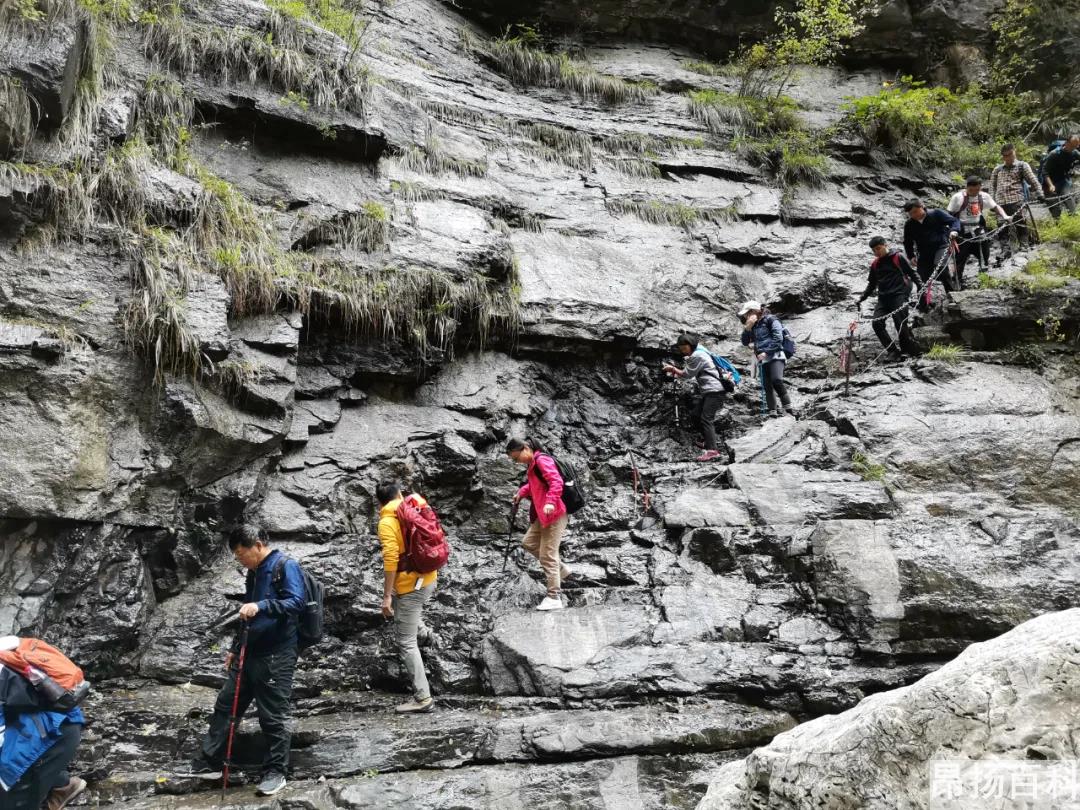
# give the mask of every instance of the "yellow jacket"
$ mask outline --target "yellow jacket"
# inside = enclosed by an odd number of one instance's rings
[[[397,571],[400,557],[404,554],[405,546],[401,526],[395,512],[403,500],[399,497],[381,507],[378,528],[378,534],[382,549],[384,571]],[[401,572],[397,574],[394,591],[398,595],[408,593],[415,589],[424,587],[436,581],[437,571],[426,574],[420,574],[416,572]],[[420,504],[427,503],[420,497]],[[417,579],[422,580],[418,586]]]

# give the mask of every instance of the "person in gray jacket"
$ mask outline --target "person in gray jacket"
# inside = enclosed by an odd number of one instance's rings
[[[696,336],[682,333],[676,343],[676,348],[686,359],[683,369],[667,362],[663,366],[663,371],[674,376],[682,377],[692,382],[700,395],[693,408],[693,416],[698,420],[703,437],[704,451],[696,460],[702,462],[710,461],[720,456],[714,422],[717,414],[723,403],[725,393],[735,390],[729,373],[718,367],[708,350],[700,346]]]

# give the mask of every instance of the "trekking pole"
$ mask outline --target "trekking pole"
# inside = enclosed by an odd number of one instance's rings
[[[520,505],[520,499],[513,504],[509,518],[509,526],[506,547],[504,551],[504,557],[503,561],[502,572],[505,573],[512,545],[512,537],[514,530],[514,526],[517,512]]]
[[[760,391],[760,412],[763,417],[767,412],[767,398],[762,364],[757,361],[755,356],[753,367],[758,378]]]
[[[231,763],[232,748],[234,739],[237,715],[239,695],[241,687],[248,637],[249,622],[244,618],[241,633],[241,643],[237,668],[236,678],[234,682],[234,693],[230,717],[229,728],[223,771],[223,778],[221,798],[221,802],[224,802]]]
[[[1037,222],[1030,204],[1025,203],[1025,209],[1030,220],[1031,224],[1031,233],[1033,237],[1031,241],[1033,245],[1041,243],[1041,236],[1039,232]]]
[[[651,508],[651,496],[644,484],[639,472],[633,452],[628,449],[628,455],[631,465],[634,497],[636,503],[639,483],[642,491],[642,515],[644,516]]]
[[[670,377],[671,392],[674,408],[675,426],[677,430],[682,429],[682,422],[680,408],[680,392],[678,386],[678,382],[674,376]]]
[[[857,320],[850,323],[847,334],[843,340],[840,356],[840,366],[841,370],[845,375],[845,384],[844,397],[849,396],[850,380],[852,362],[854,335],[858,324]]]

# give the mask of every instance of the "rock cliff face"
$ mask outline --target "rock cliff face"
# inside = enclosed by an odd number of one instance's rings
[[[81,761],[97,801],[144,808],[215,806],[216,799],[169,773],[193,752],[221,680],[221,643],[205,630],[243,591],[243,578],[221,546],[222,531],[251,518],[327,584],[328,639],[301,662],[291,794],[264,807],[695,807],[718,772],[732,779],[745,755],[802,721],[854,707],[865,696],[913,683],[972,644],[1077,601],[1080,411],[1075,353],[1080,283],[1036,295],[1012,287],[967,291],[919,324],[922,340],[966,344],[962,361],[882,365],[873,335],[863,326],[848,395],[838,372],[837,351],[865,277],[867,237],[898,234],[902,199],[942,188],[836,140],[824,189],[780,189],[689,115],[682,90],[726,84],[687,70],[675,42],[698,42],[742,12],[724,4],[636,5],[616,28],[593,3],[593,31],[658,38],[660,45],[602,44],[587,53],[600,75],[622,79],[623,104],[559,88],[515,87],[474,46],[486,36],[452,6],[425,0],[380,3],[353,46],[310,21],[288,18],[253,0],[187,5],[178,19],[117,20],[99,97],[85,92],[98,21],[74,16],[4,44],[0,62],[41,109],[38,129],[0,169],[0,632],[44,634],[79,659],[96,683]],[[211,374],[169,373],[156,385],[146,346],[131,346],[130,313],[151,291],[142,276],[151,242],[187,239],[223,199],[267,226],[237,238],[265,245],[266,256],[334,262],[369,286],[370,307],[351,323],[334,297],[283,295],[281,306],[245,311],[226,243],[203,254],[172,300]],[[723,419],[727,463],[695,465],[658,371],[665,348],[685,328],[745,364],[733,310],[746,297],[770,302],[799,340],[789,372],[800,416],[761,423],[752,380],[729,401]],[[441,710],[417,723],[391,717],[399,673],[378,607],[382,576],[373,530],[375,481],[394,474],[432,499],[450,529],[454,552],[427,618],[434,637],[424,652]],[[574,574],[565,612],[532,612],[543,591],[536,564],[515,550],[503,571],[509,500],[521,476],[501,452],[507,436],[529,432],[575,462],[591,494],[563,548]],[[879,74],[805,71],[793,91],[811,125],[835,123],[843,97],[874,92]],[[68,172],[82,132],[93,163],[127,155],[124,200],[139,199],[139,227],[119,217],[104,172],[87,195],[76,195]],[[366,65],[363,93],[324,78],[293,86],[265,66],[295,51],[298,65]],[[173,131],[183,162],[137,151],[179,109],[188,120]],[[952,7],[900,5],[928,38]],[[259,761],[254,720],[240,730],[240,760]],[[654,507],[645,511],[627,451],[633,452]],[[379,313],[407,301],[421,327]],[[78,226],[49,239],[59,209]]]

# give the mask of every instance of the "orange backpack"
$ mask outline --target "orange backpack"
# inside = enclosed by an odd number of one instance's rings
[[[37,638],[22,638],[15,650],[0,651],[0,663],[26,677],[49,702],[62,708],[69,709],[81,702],[89,692],[89,684],[85,681],[83,671],[56,648]]]

